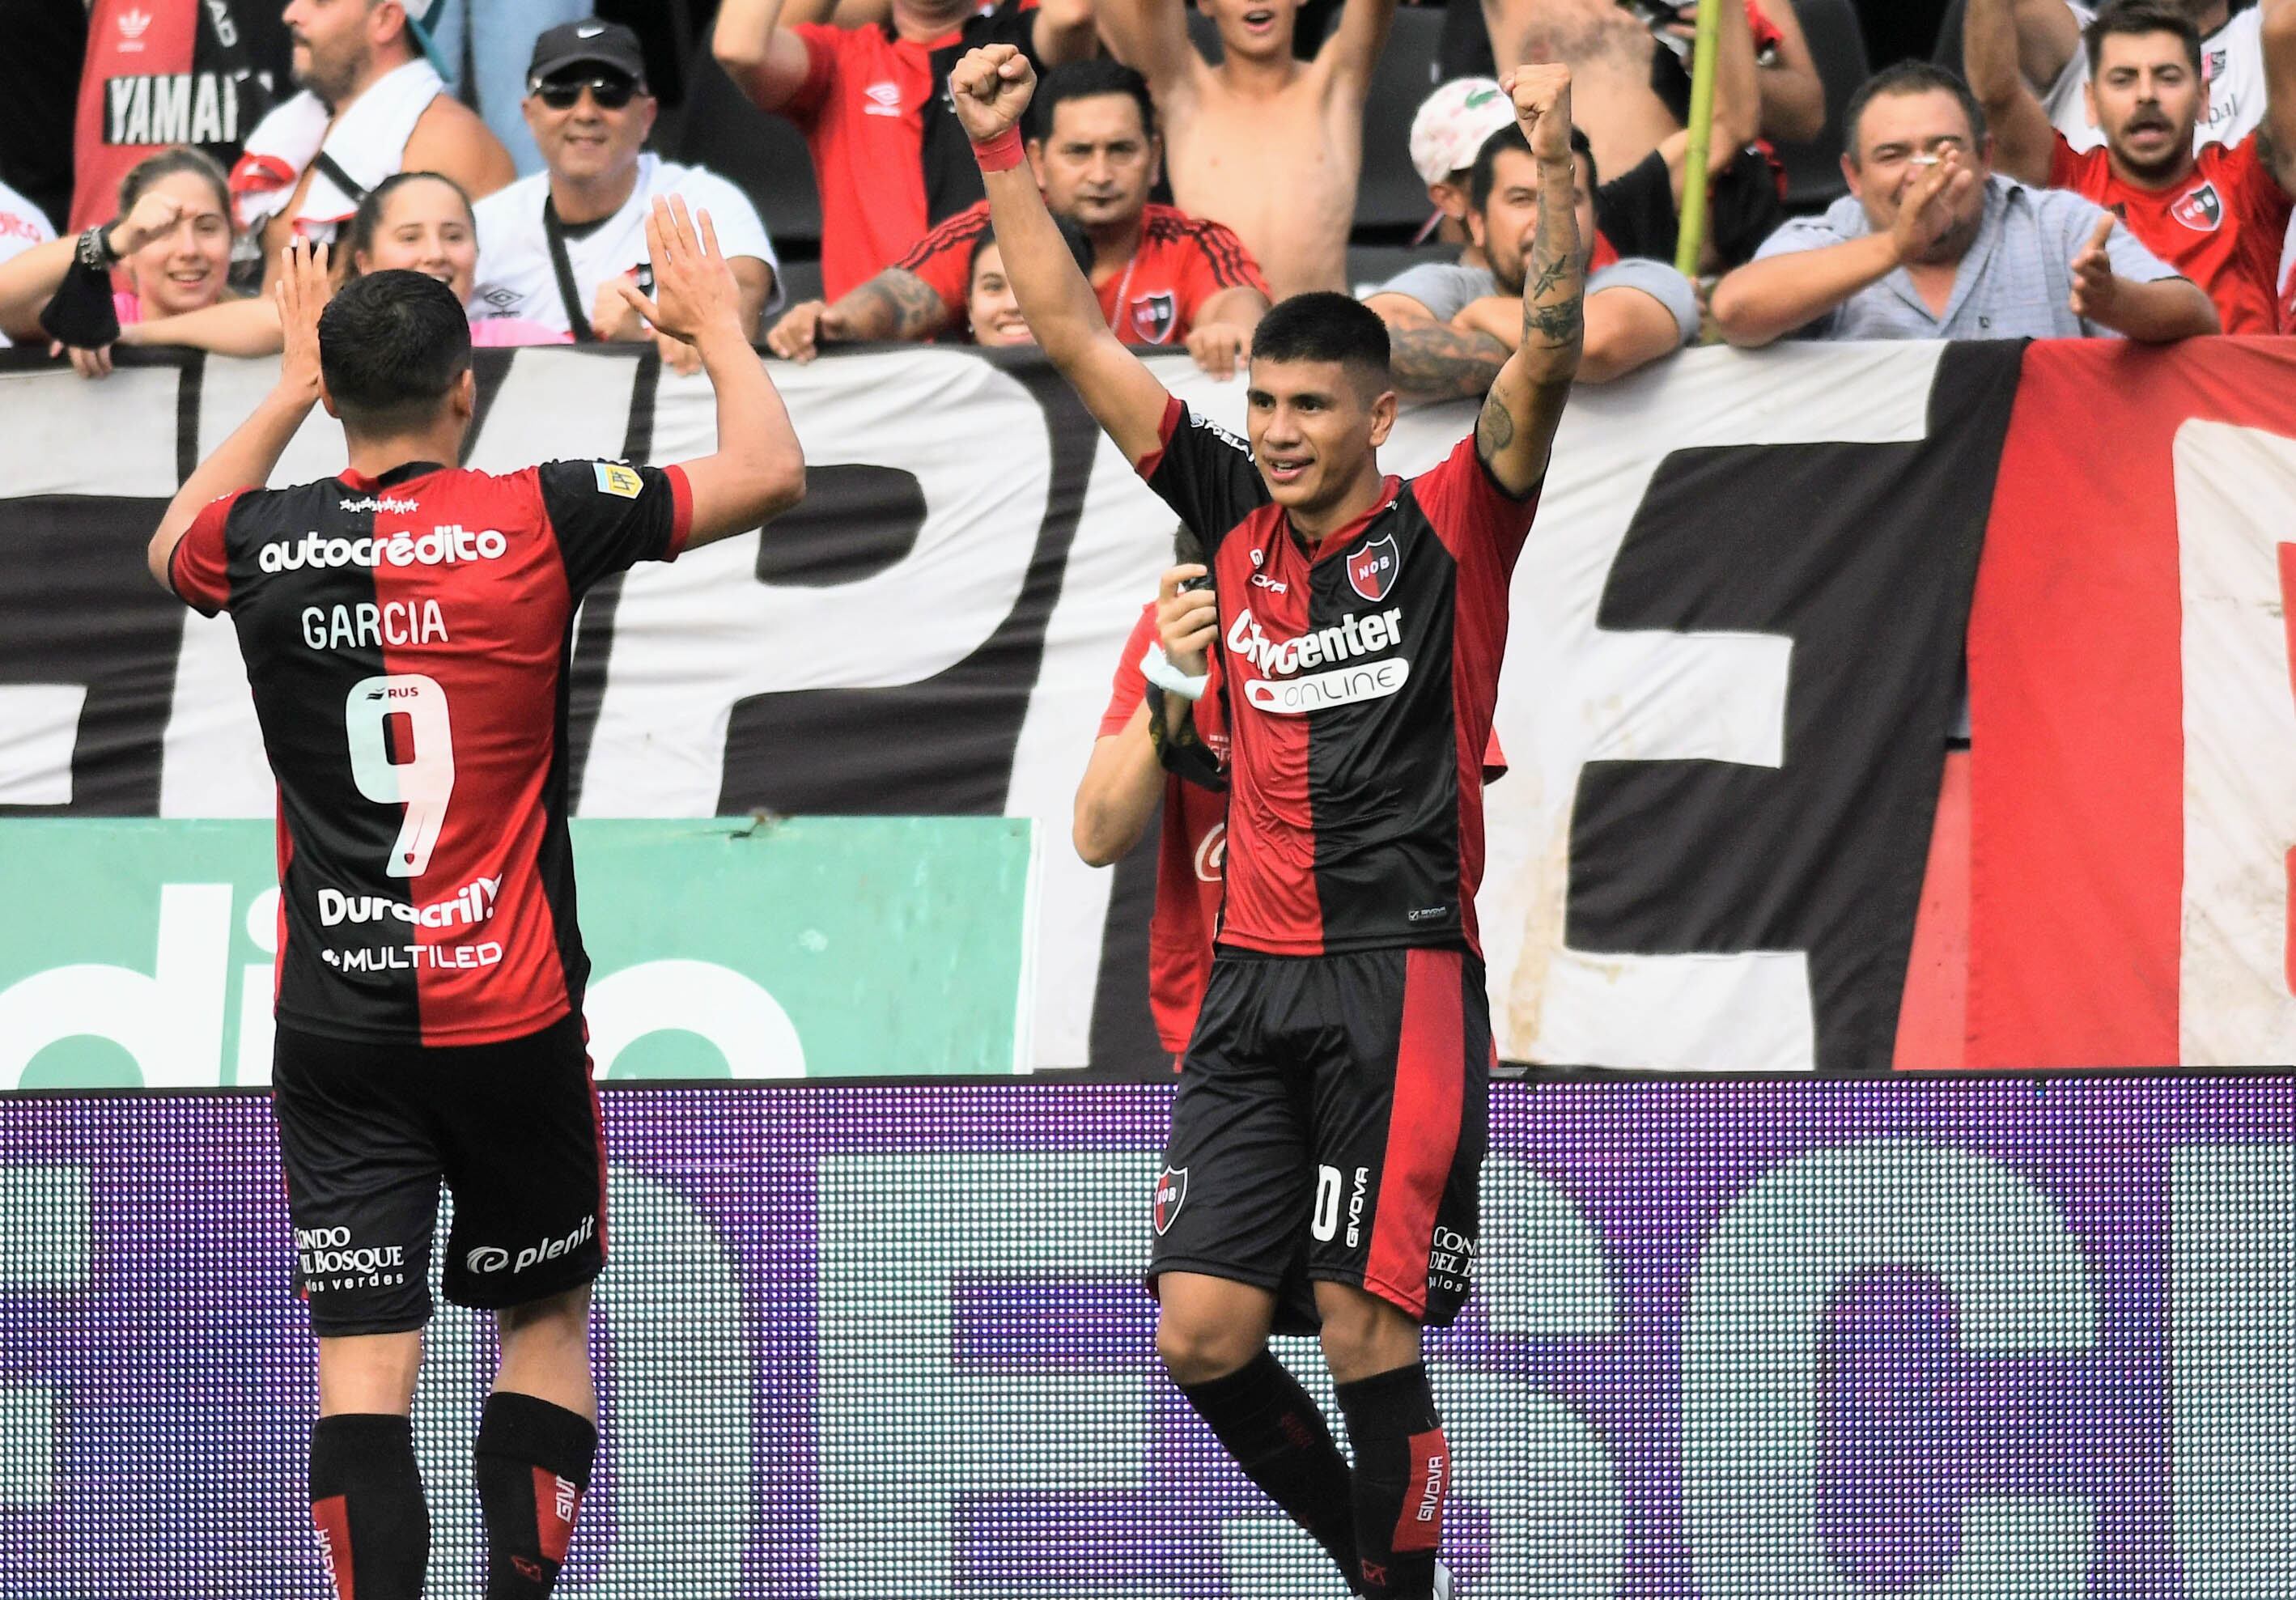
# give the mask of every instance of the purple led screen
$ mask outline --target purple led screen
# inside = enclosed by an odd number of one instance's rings
[[[1445,1549],[1467,1600],[1595,1596],[1988,1596],[1988,1600],[2288,1596],[2296,1547],[2296,1079],[2186,1078],[1514,1085],[1496,1088],[1476,1298],[1429,1355],[1459,1465]],[[1003,1083],[947,1087],[608,1089],[611,1251],[594,1336],[607,1416],[600,1468],[559,1593],[572,1596],[982,1596],[1053,1600],[1337,1600],[1337,1575],[1238,1478],[1152,1362],[1152,1309],[1136,1284],[1168,1089]],[[321,1596],[301,1481],[313,1383],[266,1102],[221,1095],[0,1100],[0,1594],[52,1596]],[[430,1594],[476,1596],[480,1536],[466,1456],[489,1352],[478,1317],[447,1307],[434,1324],[416,1430],[435,1522]],[[1329,1401],[1311,1343],[1280,1349]]]

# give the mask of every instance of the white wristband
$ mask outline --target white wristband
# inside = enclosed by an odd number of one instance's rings
[[[1167,692],[1193,702],[1201,699],[1208,684],[1208,675],[1190,676],[1182,672],[1171,663],[1160,644],[1152,644],[1138,664],[1144,677]]]

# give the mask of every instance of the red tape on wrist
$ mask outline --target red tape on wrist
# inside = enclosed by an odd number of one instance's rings
[[[986,144],[975,142],[972,148],[979,165],[984,174],[1010,170],[1021,165],[1024,156],[1023,143],[1016,127],[1008,128]]]

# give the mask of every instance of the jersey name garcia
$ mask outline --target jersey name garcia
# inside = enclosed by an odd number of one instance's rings
[[[679,470],[578,460],[499,476],[415,463],[374,480],[353,473],[288,489],[241,491],[205,508],[170,558],[170,583],[197,610],[231,613],[278,792],[277,841],[281,892],[276,1016],[300,1031],[352,1040],[434,1046],[480,1045],[530,1035],[580,1006],[588,965],[578,932],[566,814],[568,667],[574,609],[592,584],[641,560],[674,560],[691,521],[691,496]]]

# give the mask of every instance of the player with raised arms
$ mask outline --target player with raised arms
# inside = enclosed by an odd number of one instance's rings
[[[969,53],[951,76],[954,104],[980,162],[1005,268],[1029,326],[1108,434],[1204,546],[1212,588],[1180,589],[1202,566],[1168,573],[1160,615],[1164,659],[1149,661],[1151,722],[1175,767],[1205,759],[1193,721],[1213,647],[1224,652],[1204,733],[1225,734],[1228,797],[1225,896],[1214,965],[1184,1064],[1155,1203],[1151,1280],[1160,1301],[1158,1350],[1178,1385],[1244,1471],[1321,1544],[1363,1596],[1413,1600],[1449,1592],[1437,1557],[1451,1463],[1422,1358],[1422,1327],[1452,1321],[1471,1286],[1492,1046],[1472,903],[1482,859],[1480,770],[1505,644],[1508,591],[1579,356],[1583,316],[1567,67],[1526,66],[1506,85],[1538,166],[1541,204],[1525,278],[1523,340],[1492,386],[1474,432],[1439,466],[1407,482],[1380,473],[1376,455],[1398,414],[1385,327],[1344,295],[1304,293],[1278,303],[1255,329],[1249,362],[1248,445],[1192,415],[1111,332],[1022,160],[1018,126],[1035,79],[1016,50],[993,45]],[[1266,1347],[1270,1332],[1319,1329],[1355,1453],[1352,1474],[1316,1406]]]
[[[152,573],[201,613],[231,612],[277,789],[280,911],[274,1099],[302,1288],[317,1342],[318,1415],[311,1433],[310,1502],[324,1562],[340,1600],[415,1600],[422,1591],[430,1529],[408,1422],[430,1302],[426,1284],[441,1179],[456,1202],[443,1282],[449,1300],[496,1313],[502,1357],[475,1435],[475,1476],[488,1544],[488,1600],[540,1600],[562,1564],[596,1446],[596,1400],[586,1348],[590,1289],[606,1250],[604,1151],[581,1013],[588,964],[578,928],[567,815],[568,663],[575,610],[587,588],[616,571],[754,528],[802,498],[805,466],[790,420],[742,326],[739,290],[705,217],[659,200],[647,226],[656,294],[622,293],[655,328],[695,348],[717,394],[717,453],[665,468],[583,459],[497,475],[458,469],[476,406],[469,320],[450,287],[414,271],[373,272],[328,299],[324,255],[291,248],[278,288],[284,346],[277,387],[182,487],[149,546]],[[315,403],[341,421],[350,464],[340,476],[276,491],[263,487]]]

